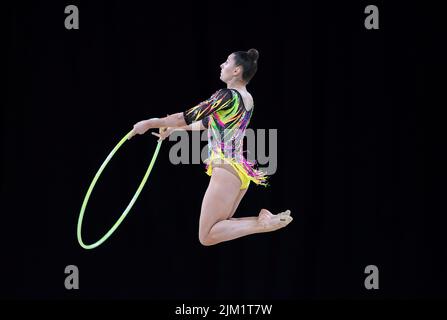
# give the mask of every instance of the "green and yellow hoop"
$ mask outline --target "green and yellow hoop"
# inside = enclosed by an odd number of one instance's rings
[[[91,244],[85,244],[82,239],[82,224],[86,207],[91,194],[97,181],[105,168],[118,149],[121,147],[131,134],[133,130],[132,130],[125,136],[121,140],[110,153],[101,166],[92,181],[84,198],[80,212],[77,225],[77,237],[78,241],[82,248],[87,249],[93,249],[97,247],[106,241],[116,230],[123,221],[129,212],[136,201],[148,178],[153,167],[159,152],[163,140],[159,140],[147,170],[138,188],[130,202],[120,217],[110,229],[106,234],[97,241]]]

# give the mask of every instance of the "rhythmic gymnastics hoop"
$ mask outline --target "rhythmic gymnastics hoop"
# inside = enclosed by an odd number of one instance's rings
[[[91,244],[85,244],[82,239],[81,232],[82,234],[82,224],[86,207],[90,196],[96,183],[105,167],[106,167],[108,163],[116,152],[127,139],[133,130],[126,134],[110,153],[101,166],[97,172],[93,180],[90,185],[88,190],[84,198],[80,212],[77,225],[77,238],[80,245],[82,247],[85,249],[93,249],[99,246],[109,238],[122,222],[129,212],[136,201],[147,180],[152,169],[159,152],[163,140],[159,140],[147,170],[138,188],[130,202],[125,210],[120,217],[106,234],[101,238],[97,241]]]

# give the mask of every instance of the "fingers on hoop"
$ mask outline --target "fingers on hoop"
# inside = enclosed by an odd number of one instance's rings
[[[153,134],[153,135],[158,137],[159,138],[158,141],[161,141],[162,139],[160,134],[153,132],[150,133]]]

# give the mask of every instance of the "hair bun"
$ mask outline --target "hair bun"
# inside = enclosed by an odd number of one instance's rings
[[[252,48],[247,51],[247,53],[250,59],[255,63],[257,62],[259,56],[259,52],[255,49]]]

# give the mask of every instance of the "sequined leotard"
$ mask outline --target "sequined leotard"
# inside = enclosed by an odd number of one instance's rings
[[[250,121],[253,111],[253,106],[249,111],[245,108],[242,97],[236,89],[220,89],[213,94],[210,98],[183,112],[185,121],[188,125],[196,121],[201,121],[208,130],[208,157],[205,161],[206,165],[206,173],[211,176],[213,167],[214,160],[218,159],[230,164],[237,172],[242,182],[241,190],[247,188],[250,180],[259,185],[268,186],[267,178],[264,172],[255,169],[255,163],[250,162],[243,156],[243,140],[246,129]]]

